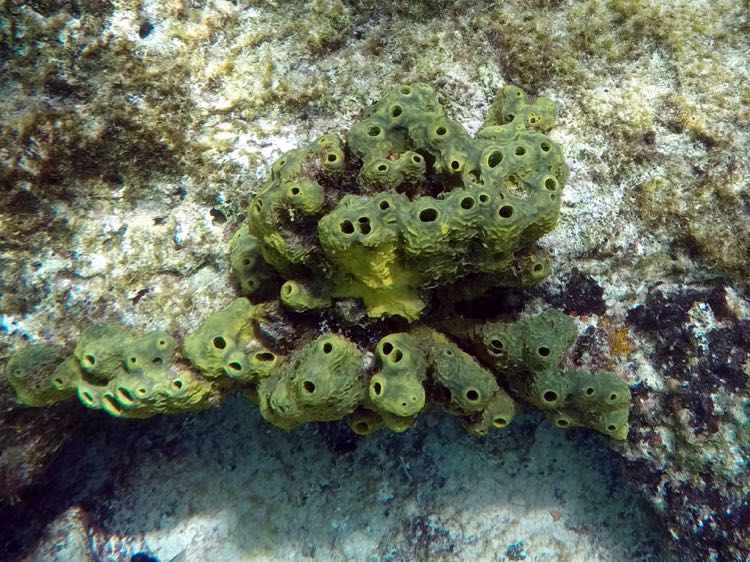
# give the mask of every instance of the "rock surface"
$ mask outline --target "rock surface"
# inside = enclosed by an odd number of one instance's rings
[[[750,308],[747,271],[750,254],[750,67],[750,25],[745,5],[735,0],[704,2],[511,1],[494,8],[483,2],[271,2],[87,1],[8,2],[0,14],[0,283],[0,359],[28,341],[70,346],[92,321],[113,320],[142,331],[161,330],[184,335],[235,295],[229,272],[228,241],[242,220],[241,212],[275,157],[328,131],[342,131],[392,83],[427,81],[443,96],[449,112],[474,133],[499,87],[509,82],[555,100],[561,112],[552,138],[563,146],[571,171],[557,229],[541,241],[553,253],[552,278],[539,289],[509,295],[497,306],[529,315],[551,304],[575,317],[580,338],[572,359],[575,367],[612,370],[632,385],[631,437],[609,457],[600,436],[557,432],[533,416],[484,442],[460,436],[449,421],[427,421],[413,433],[361,442],[350,456],[329,455],[309,430],[286,434],[265,428],[249,408],[235,403],[190,417],[148,422],[149,431],[185,449],[183,460],[167,463],[161,441],[148,448],[134,439],[142,421],[114,429],[98,416],[83,435],[99,446],[86,460],[54,464],[36,487],[20,467],[8,478],[24,483],[3,495],[23,500],[3,507],[5,517],[27,516],[38,528],[86,497],[89,526],[119,523],[110,547],[123,561],[140,551],[168,559],[186,548],[211,545],[227,559],[325,557],[343,544],[343,557],[380,559],[575,560],[666,559],[652,547],[635,499],[624,490],[626,477],[655,510],[657,527],[682,560],[742,560],[750,554],[747,379],[750,372]],[[134,447],[132,472],[101,463],[90,489],[65,488],[83,466],[122,452],[110,432]],[[45,451],[55,450],[69,433],[66,423],[46,423],[23,435],[3,416],[3,444],[21,434],[24,450],[52,431]],[[2,543],[12,559],[30,550],[36,537],[5,529]],[[33,499],[58,487],[57,513],[31,519]],[[593,530],[598,497],[609,527]],[[268,475],[281,496],[252,488]],[[305,466],[317,467],[310,489],[304,487]],[[327,436],[339,451],[355,442]],[[389,467],[383,476],[371,467],[381,458]],[[243,464],[245,471],[221,471],[233,463]],[[54,456],[44,454],[35,466],[46,466]],[[585,463],[599,467],[596,478]]]

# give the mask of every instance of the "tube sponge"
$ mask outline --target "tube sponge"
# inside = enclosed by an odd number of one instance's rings
[[[334,135],[325,135],[309,145],[284,154],[272,167],[272,172],[249,206],[247,232],[255,238],[264,261],[286,281],[304,283],[302,277],[314,279],[323,293],[333,298],[359,298],[372,318],[399,316],[414,322],[432,298],[438,299],[441,288],[473,275],[485,275],[483,283],[490,286],[539,284],[550,272],[549,262],[541,257],[535,241],[553,228],[559,214],[560,194],[569,173],[560,148],[543,133],[553,125],[555,111],[552,102],[542,98],[531,104],[519,89],[503,88],[484,127],[473,139],[463,126],[447,117],[432,87],[422,83],[397,85],[367,111],[363,119],[347,132],[345,147]],[[247,266],[234,266],[241,280],[263,278],[262,264],[250,256]],[[293,310],[300,309],[295,301],[288,301]]]
[[[53,372],[65,357],[61,348],[37,344],[24,348],[12,356],[5,369],[7,379],[14,391],[17,399],[20,403],[30,406],[47,406],[66,399],[73,395],[73,388],[67,380],[53,376]]]
[[[373,410],[381,415],[386,426],[399,433],[412,425],[415,417],[424,408],[426,397],[425,390],[422,383],[426,375],[426,359],[415,338],[408,333],[393,333],[381,339],[376,346],[376,353],[381,369],[369,380],[369,402]]]
[[[340,335],[327,333],[299,349],[277,373],[260,381],[258,395],[262,415],[271,423],[279,427],[290,429],[300,424],[313,421],[330,421],[340,419],[353,412],[362,400],[364,393],[364,383],[361,376],[364,366],[363,357],[356,345]]]
[[[558,427],[587,426],[619,440],[627,437],[630,393],[627,385],[611,373],[593,374],[565,367],[564,356],[577,335],[574,321],[555,310],[516,321],[472,321],[461,318],[463,302],[478,299],[489,289],[539,284],[551,273],[550,259],[536,242],[556,225],[568,169],[560,147],[546,135],[555,120],[555,106],[548,98],[529,100],[519,88],[503,87],[476,136],[446,114],[434,90],[424,83],[393,86],[342,138],[327,133],[306,146],[284,153],[271,167],[270,174],[249,203],[246,222],[232,237],[228,255],[243,296],[209,315],[180,345],[165,331],[139,335],[117,324],[98,324],[85,330],[70,356],[55,348],[32,346],[14,355],[5,372],[20,402],[39,407],[76,395],[84,404],[119,417],[140,417],[200,409],[237,390],[258,405],[265,420],[287,430],[304,423],[346,419],[354,432],[366,436],[384,426],[394,431],[408,430],[428,403],[438,404],[477,436],[508,426],[522,403],[538,408]]]

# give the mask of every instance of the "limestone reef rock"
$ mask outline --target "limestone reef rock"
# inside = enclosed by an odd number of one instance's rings
[[[77,408],[70,408],[69,403],[61,402],[42,408],[28,408],[13,398],[14,394],[5,381],[0,381],[0,462],[0,507],[11,506],[20,500],[25,490],[40,479],[50,465],[57,457],[64,444],[82,428],[82,411]],[[32,395],[38,391],[29,389],[30,393],[24,396],[24,400],[33,401]],[[43,360],[45,351],[36,355],[36,359]],[[38,373],[46,373],[43,368]]]
[[[265,420],[286,430],[304,423],[346,419],[353,432],[366,436],[383,426],[399,433],[410,428],[427,404],[436,404],[457,417],[475,436],[509,425],[522,403],[536,407],[558,428],[587,427],[621,441],[628,436],[629,385],[610,373],[593,374],[564,366],[564,355],[577,338],[573,319],[553,309],[525,319],[473,320],[461,317],[463,303],[492,289],[539,284],[551,272],[549,259],[535,242],[555,226],[568,170],[559,146],[544,134],[554,125],[555,105],[543,96],[531,103],[517,87],[504,87],[474,138],[461,125],[447,117],[433,89],[424,83],[396,85],[353,126],[343,140],[332,133],[281,156],[249,205],[247,220],[230,241],[230,263],[244,295],[210,316],[180,344],[163,330],[140,335],[115,324],[96,324],[85,330],[69,356],[57,347],[38,344],[21,349],[8,361],[6,377],[21,404],[46,407],[74,396],[89,408],[100,409],[116,417],[137,418],[202,409],[219,403],[229,392],[238,391],[258,405]]]

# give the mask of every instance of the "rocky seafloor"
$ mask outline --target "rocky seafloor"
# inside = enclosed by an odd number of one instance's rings
[[[0,365],[27,341],[71,345],[91,322],[116,321],[140,330],[163,329],[182,336],[237,294],[228,270],[227,243],[274,158],[329,131],[345,131],[393,83],[424,81],[436,88],[449,114],[475,132],[500,86],[510,83],[556,100],[560,117],[551,137],[562,145],[571,170],[558,227],[542,241],[553,257],[553,276],[538,288],[514,292],[509,302],[521,315],[552,305],[575,318],[580,337],[570,360],[589,369],[611,369],[632,386],[631,432],[623,444],[581,429],[561,432],[530,411],[485,439],[470,438],[447,416],[427,414],[405,434],[356,439],[336,423],[283,432],[267,425],[250,404],[233,397],[219,408],[188,415],[136,421],[116,420],[70,401],[47,410],[20,407],[4,385],[0,390],[0,551],[2,560],[168,560],[179,555],[188,560],[746,560],[750,555],[749,452],[750,301],[747,294],[750,257],[750,67],[750,22],[743,2],[664,1],[394,2],[383,0],[288,2],[104,1],[5,2],[0,19]]]

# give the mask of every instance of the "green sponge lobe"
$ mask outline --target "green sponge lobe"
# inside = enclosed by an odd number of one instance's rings
[[[262,380],[259,385],[258,392],[262,415],[272,424],[285,429],[290,429],[300,424],[313,421],[330,421],[340,419],[354,411],[364,396],[364,383],[362,377],[364,366],[363,354],[354,343],[337,334],[327,333],[302,348],[290,357],[288,363],[274,375]]]
[[[183,346],[184,352],[189,361],[208,377],[217,377],[223,374],[233,378],[245,378],[249,376],[250,359],[246,356],[245,349],[254,336],[252,323],[254,308],[247,299],[240,298],[233,301],[228,307],[209,316],[199,329],[185,339]]]
[[[18,351],[12,356],[5,369],[5,375],[16,395],[17,400],[26,406],[47,406],[68,398],[72,396],[73,392],[68,377],[53,374],[56,368],[63,362],[64,356],[61,349],[55,347],[43,345],[32,345]]]
[[[376,412],[384,416],[391,415],[400,418],[410,418],[420,412],[425,404],[425,390],[422,383],[426,375],[426,359],[415,338],[408,333],[395,333],[382,338],[376,347],[376,354],[382,369],[369,380],[369,398]]]

